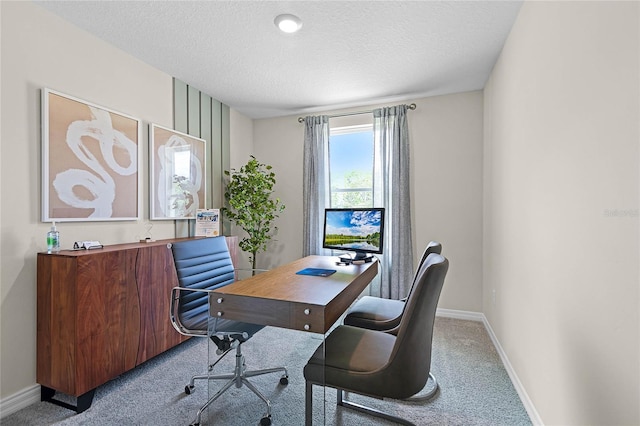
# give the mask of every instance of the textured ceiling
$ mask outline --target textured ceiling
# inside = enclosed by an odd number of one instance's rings
[[[265,118],[405,100],[428,96],[482,89],[517,15],[522,1],[133,1],[39,1],[35,2],[65,19],[160,70],[193,86],[252,118]],[[295,14],[303,20],[302,29],[294,35],[281,33],[272,22],[281,13]]]

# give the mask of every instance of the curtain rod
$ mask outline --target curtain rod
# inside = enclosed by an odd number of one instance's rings
[[[329,118],[334,118],[339,117],[350,116],[355,115],[368,114],[373,112],[373,110],[366,110],[368,111],[363,111],[346,113],[340,114],[328,115]],[[408,109],[413,110],[417,109],[416,108],[416,104],[414,103],[410,103],[412,104],[408,105]],[[299,123],[303,123],[305,119],[304,117],[298,117],[298,121]]]

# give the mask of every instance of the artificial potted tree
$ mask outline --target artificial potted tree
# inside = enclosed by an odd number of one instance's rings
[[[228,179],[224,194],[227,204],[222,210],[226,218],[246,232],[247,237],[241,239],[239,243],[240,249],[250,254],[249,260],[252,265],[252,269],[256,269],[256,254],[267,250],[267,245],[277,231],[277,227],[272,224],[286,206],[278,199],[273,197],[273,187],[276,183],[275,174],[272,170],[272,166],[260,163],[255,157],[251,156],[249,162],[238,170],[232,169],[223,172]]]

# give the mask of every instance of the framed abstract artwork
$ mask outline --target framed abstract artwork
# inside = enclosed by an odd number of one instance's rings
[[[149,127],[150,211],[150,219],[155,220],[196,219],[197,209],[205,209],[205,175],[206,141],[202,139],[151,123]]]
[[[140,120],[118,112],[45,88],[42,92],[42,222],[59,221],[98,221],[135,220],[139,218],[139,180]]]

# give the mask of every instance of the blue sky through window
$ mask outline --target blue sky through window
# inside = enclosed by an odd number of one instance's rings
[[[330,138],[330,152],[329,152],[331,176],[331,186],[334,188],[344,188],[344,178],[346,174],[354,171],[370,175],[372,174],[373,166],[373,135],[372,131],[364,131],[360,132],[336,134],[332,134]]]

